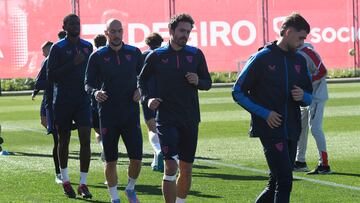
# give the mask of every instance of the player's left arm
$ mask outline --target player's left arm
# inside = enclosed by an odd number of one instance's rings
[[[209,73],[208,68],[205,57],[203,53],[199,48],[197,53],[199,58],[199,63],[197,69],[198,83],[196,87],[200,90],[208,90],[210,89],[212,85],[212,81]]]
[[[139,76],[144,63],[144,61],[143,56],[141,52],[137,47],[136,52],[136,60],[137,58],[136,66],[137,82],[138,85]],[[138,86],[134,92],[133,97],[133,101],[137,102],[141,99],[140,88],[139,90]]]

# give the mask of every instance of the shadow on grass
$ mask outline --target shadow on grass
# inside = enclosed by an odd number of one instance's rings
[[[15,154],[15,156],[21,156],[34,157],[47,158],[51,158],[53,157],[52,154],[44,154],[34,153],[18,152],[14,152]],[[67,158],[75,160],[79,160],[79,155],[77,154],[73,154],[69,153],[69,157]],[[97,160],[97,158],[91,158],[91,160]]]
[[[195,157],[195,159],[204,160],[221,160],[219,158],[215,158],[205,157]]]
[[[161,185],[144,185],[140,184],[135,186],[135,188],[138,194],[143,195],[153,195],[162,196],[162,192]],[[198,191],[190,191],[189,194],[197,197],[210,198],[221,198],[223,197],[213,195],[205,194],[202,193]],[[91,188],[107,189],[107,186],[102,183],[98,183],[100,184],[92,185],[88,185],[88,186],[91,191]],[[118,189],[119,193],[123,192],[125,189],[125,187],[123,186],[118,186]],[[75,188],[75,185],[77,188],[77,184],[73,184]]]
[[[253,181],[251,180],[258,181],[262,181],[270,179],[266,176],[245,176],[241,175],[223,174],[218,174],[204,173],[193,173],[193,177],[208,178],[215,178],[225,180],[240,180]]]
[[[103,201],[97,200],[87,199],[79,197],[77,197],[76,200],[78,200],[86,202],[102,203],[108,203],[108,201]]]
[[[326,174],[329,175],[338,175],[347,176],[360,177],[360,174],[349,173],[337,172],[333,172],[330,174]]]

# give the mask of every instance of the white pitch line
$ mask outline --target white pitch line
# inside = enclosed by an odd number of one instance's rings
[[[293,176],[293,178],[298,179],[304,180],[310,182],[322,185],[330,186],[335,187],[348,189],[360,191],[360,187],[353,186],[335,183],[333,182],[319,180],[315,179],[307,178],[299,176]],[[256,172],[254,173],[268,174],[269,172],[265,170],[255,169],[256,168],[247,167],[236,164],[228,164],[214,161],[208,160],[198,160],[198,159],[195,161],[205,162],[214,165],[226,166],[227,167],[235,168],[247,171]]]

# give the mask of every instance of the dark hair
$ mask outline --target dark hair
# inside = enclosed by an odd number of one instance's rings
[[[286,29],[290,28],[288,27],[292,27],[294,28],[298,31],[305,30],[309,35],[310,30],[310,26],[306,20],[298,13],[293,13],[286,17],[286,18],[281,27],[280,32],[280,36],[283,36]]]
[[[95,36],[94,40],[94,44],[96,48],[98,48],[102,46],[105,46],[107,41],[106,36],[102,34],[99,34]]]
[[[66,31],[62,30],[60,31],[59,31],[57,35],[59,39],[62,39],[66,37]]]
[[[172,30],[175,30],[179,22],[186,22],[190,23],[192,28],[193,28],[194,21],[190,15],[185,13],[181,13],[181,14],[176,15],[171,18],[169,24],[168,23],[168,28]]]
[[[78,18],[79,20],[79,17],[75,14],[70,14],[66,16],[65,16],[63,20],[63,25],[64,25],[70,20],[68,19],[74,18]]]
[[[46,43],[45,41],[41,47],[43,50],[45,48],[53,45],[53,42],[49,41],[46,41]]]
[[[160,34],[159,34],[155,32],[153,33],[152,33],[146,37],[145,42],[150,48],[150,49],[154,49],[160,47],[162,42],[163,42],[163,39]]]

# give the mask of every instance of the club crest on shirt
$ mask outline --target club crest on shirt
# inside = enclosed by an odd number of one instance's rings
[[[129,61],[131,61],[132,56],[128,54],[129,55],[125,55],[126,59]]]
[[[186,56],[187,61],[190,63],[192,63],[193,59],[193,56]]]
[[[111,57],[107,56],[105,57],[104,58],[105,63],[106,62],[110,62],[110,58]]]
[[[269,70],[274,71],[276,70],[276,65],[268,65]]]
[[[166,59],[162,59],[160,60],[164,63],[168,63],[169,59],[167,57]]]
[[[301,66],[297,64],[295,66],[294,64],[295,71],[298,73],[296,74],[300,74],[301,68]]]
[[[72,53],[72,51],[70,50],[66,50],[66,54],[69,55],[73,54]]]
[[[88,54],[89,53],[89,49],[86,47],[84,48],[83,49],[84,53]]]

